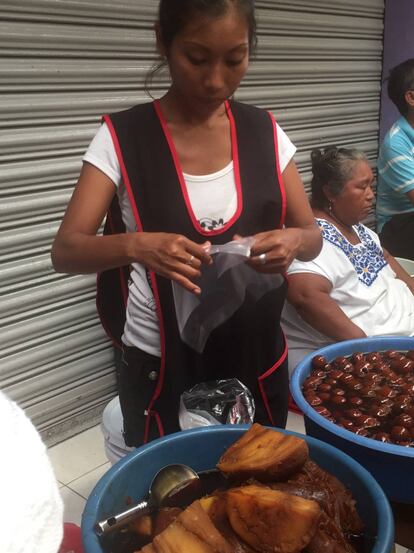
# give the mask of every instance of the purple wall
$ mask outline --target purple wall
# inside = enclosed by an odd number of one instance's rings
[[[414,57],[414,0],[386,0],[385,9],[384,45],[383,62],[383,78],[387,77],[391,68],[406,59]],[[380,139],[382,140],[384,135],[395,120],[399,117],[399,113],[387,96],[387,85],[385,82],[382,87],[381,104]]]

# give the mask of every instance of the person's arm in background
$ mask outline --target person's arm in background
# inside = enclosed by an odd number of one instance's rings
[[[313,260],[319,253],[322,246],[322,239],[320,230],[316,223],[305,192],[301,178],[295,164],[292,159],[283,172],[283,177],[286,193],[286,217],[285,224],[287,228],[260,233],[255,236],[255,242],[252,248],[252,265],[262,273],[285,272],[295,258],[304,261]],[[266,264],[262,265],[259,258],[262,253],[266,254]]]
[[[414,204],[414,189],[406,193],[406,195],[412,204]],[[414,172],[413,174],[413,180],[414,178]]]
[[[308,273],[295,273],[289,275],[289,284],[287,300],[293,305],[302,319],[318,331],[336,341],[340,341],[357,338],[366,337],[366,335],[362,329],[353,323],[339,306],[336,301],[331,298],[332,284],[327,278],[316,274]]]
[[[396,277],[406,283],[408,287],[414,295],[414,278],[410,276],[410,275],[398,262],[384,247],[383,251],[385,259],[396,274]]]

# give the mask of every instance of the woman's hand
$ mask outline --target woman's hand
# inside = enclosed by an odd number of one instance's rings
[[[274,230],[260,233],[254,236],[254,243],[251,249],[251,258],[248,263],[258,271],[264,273],[284,273],[295,258],[301,244],[301,229],[293,228],[286,228],[288,229]]]
[[[130,256],[131,262],[135,261],[143,264],[151,271],[175,281],[189,291],[199,295],[201,291],[195,280],[201,276],[201,265],[213,263],[211,256],[207,253],[210,243],[198,244],[181,235],[166,233],[154,233],[130,233]]]
[[[53,265],[57,271],[75,274],[88,274],[139,262],[161,275],[176,281],[191,292],[200,293],[200,289],[195,281],[200,275],[201,263],[210,263],[211,259],[206,250],[209,244],[197,244],[180,235],[163,233],[134,232],[101,236],[96,234],[116,192],[115,184],[103,173],[92,165],[85,163],[73,195],[53,245],[52,254]]]

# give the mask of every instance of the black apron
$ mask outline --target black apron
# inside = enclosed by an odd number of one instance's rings
[[[231,240],[235,234],[247,236],[282,227],[285,214],[285,195],[277,157],[277,138],[275,122],[268,112],[236,102],[227,102],[227,113],[231,124],[232,150],[238,200],[237,212],[224,227],[212,232],[205,231],[197,221],[191,208],[177,154],[158,102],[136,106],[126,111],[104,117],[112,136],[137,226],[138,231],[176,233],[181,234],[198,243],[208,240],[214,244],[222,244]],[[214,330],[209,337],[203,353],[199,354],[181,341],[177,325],[171,281],[154,273],[149,274],[157,308],[161,342],[161,361],[155,384],[148,385],[143,381],[139,393],[145,407],[146,422],[142,438],[143,443],[154,437],[179,430],[178,419],[179,399],[182,392],[199,382],[234,377],[238,378],[252,391],[256,404],[256,419],[266,424],[275,424],[274,414],[282,409],[287,412],[288,381],[287,374],[287,346],[280,325],[280,316],[286,294],[286,280],[280,288],[267,293],[257,302],[247,295],[245,302],[230,319]],[[125,316],[123,301],[116,300],[115,287],[123,270],[111,270],[100,275],[98,293],[98,308],[105,328],[118,342]],[[275,379],[276,371],[286,371],[286,377]]]

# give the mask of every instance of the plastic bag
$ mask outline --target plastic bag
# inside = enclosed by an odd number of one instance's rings
[[[248,424],[253,422],[255,411],[255,406],[253,397],[249,389],[237,379],[233,379],[226,379],[201,383],[182,393],[180,401],[179,422],[182,430],[196,427],[223,424]]]
[[[173,280],[172,285],[177,321],[180,334],[183,341],[199,353],[203,351],[210,333],[234,314],[237,309],[243,304],[246,294],[250,294],[257,301],[267,292],[280,286],[283,282],[283,277],[279,274],[263,274],[259,273],[247,265],[246,261],[250,256],[250,250],[254,240],[252,236],[220,245],[211,246],[209,252],[213,257],[213,264],[201,267],[201,276],[198,282],[202,293],[198,296],[189,292]]]

